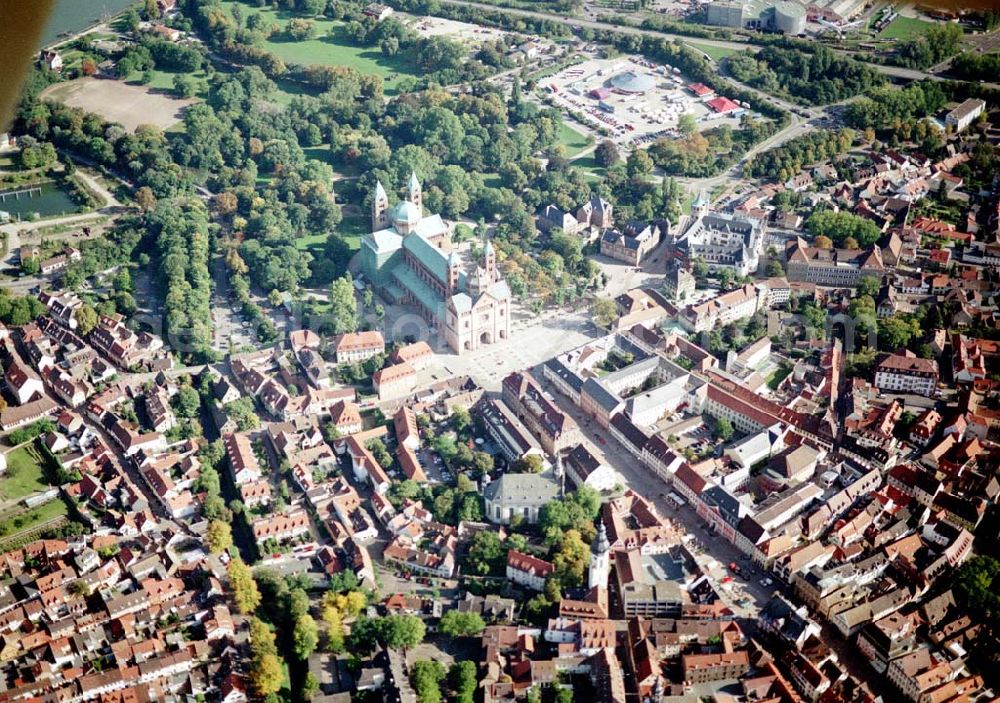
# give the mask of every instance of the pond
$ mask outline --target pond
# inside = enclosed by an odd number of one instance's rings
[[[32,214],[36,213],[43,218],[78,212],[80,208],[67,191],[57,183],[51,181],[31,186],[22,186],[0,191],[0,211],[9,212],[11,221],[26,220],[31,219]]]

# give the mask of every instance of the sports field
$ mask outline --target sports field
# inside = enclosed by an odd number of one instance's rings
[[[920,19],[897,15],[877,36],[882,39],[893,39],[902,40],[909,39],[924,33],[932,27],[934,24]]]
[[[56,84],[42,92],[42,99],[63,103],[98,115],[109,121],[119,123],[132,133],[139,125],[150,124],[165,130],[181,120],[184,109],[194,103],[195,99],[181,100],[148,86],[134,85],[115,80],[88,77]]]

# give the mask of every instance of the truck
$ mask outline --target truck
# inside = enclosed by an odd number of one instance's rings
[[[598,102],[598,108],[605,112],[610,113],[615,113],[615,106],[602,100]]]

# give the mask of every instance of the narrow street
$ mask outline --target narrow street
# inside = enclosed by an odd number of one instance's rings
[[[712,579],[720,596],[739,618],[755,619],[759,610],[773,594],[775,586],[765,587],[758,582],[767,575],[748,561],[741,551],[715,532],[702,527],[703,521],[689,504],[679,509],[665,497],[674,489],[647,469],[594,420],[587,417],[552,385],[545,381],[540,366],[531,370],[534,377],[555,400],[561,409],[573,417],[587,438],[591,450],[620,474],[623,484],[654,504],[661,515],[668,518],[694,538],[696,561]],[[726,566],[731,563],[739,564],[743,575],[729,573]],[[747,599],[744,606],[737,605],[736,600]],[[723,585],[722,580],[727,577],[732,578]]]

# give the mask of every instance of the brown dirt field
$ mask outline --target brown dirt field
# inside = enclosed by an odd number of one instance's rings
[[[181,120],[185,108],[198,101],[192,99],[182,100],[143,86],[132,85],[116,80],[89,77],[53,85],[42,92],[42,99],[59,102],[96,114],[111,122],[117,122],[133,133],[139,125],[150,124],[165,130]]]

